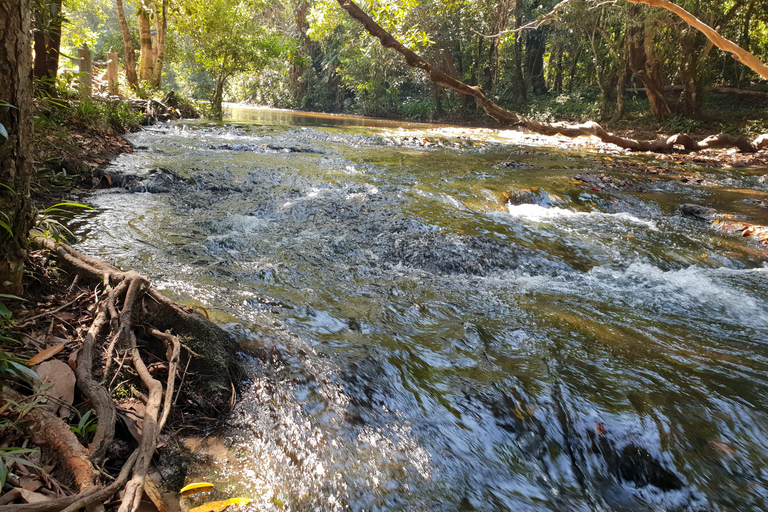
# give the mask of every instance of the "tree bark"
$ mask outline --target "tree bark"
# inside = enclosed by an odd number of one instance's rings
[[[699,142],[686,135],[679,134],[650,141],[639,141],[612,135],[594,121],[578,125],[563,123],[547,123],[534,120],[504,109],[487,97],[481,87],[469,85],[454,78],[425,61],[383,29],[351,0],[337,0],[340,6],[372,35],[380,40],[383,47],[393,49],[402,55],[410,67],[422,70],[431,81],[437,84],[474,97],[487,114],[503,125],[519,127],[543,135],[560,135],[568,137],[595,136],[604,142],[614,144],[622,148],[634,151],[669,151],[676,148],[691,151],[715,147],[736,147],[745,152],[752,152],[768,148],[768,135],[763,135],[752,141],[739,137],[723,134],[709,137]]]
[[[724,38],[717,32],[684,9],[666,0],[627,0],[635,4],[642,4],[665,9],[677,15],[689,25],[700,31],[720,49],[733,54],[733,58],[745,65],[760,75],[763,79],[768,79],[768,66],[762,62],[750,53],[729,40]]]
[[[672,112],[666,99],[664,92],[661,70],[661,65],[656,56],[653,46],[652,36],[645,19],[641,19],[639,7],[628,6],[627,35],[627,52],[630,69],[641,81],[646,89],[646,93],[649,101],[651,112],[654,118],[662,120],[671,116]]]
[[[140,6],[137,12],[139,25],[140,47],[140,59],[139,78],[143,81],[149,81],[153,79],[154,57],[152,50],[152,39],[150,34],[151,26],[149,11]]]
[[[136,59],[135,52],[128,25],[125,17],[122,0],[115,0],[119,22],[121,29],[125,51],[125,58],[124,58],[127,82],[131,88],[136,89],[138,86],[138,79],[136,69]]]
[[[0,219],[3,223],[0,228],[0,293],[20,295],[22,291],[23,266],[28,247],[28,233],[34,222],[35,212],[30,195],[30,185],[33,172],[31,156],[33,140],[32,107],[33,91],[30,32],[32,11],[29,0],[3,0],[0,4],[0,123],[8,133],[7,138],[0,134]]]
[[[34,47],[35,51],[34,70],[34,77],[41,82],[43,90],[52,95],[55,91],[55,81],[58,69],[61,35],[62,13],[62,0],[54,0],[47,4],[43,4],[43,8],[51,11],[44,14],[45,26],[38,27],[34,34]]]
[[[162,88],[162,73],[164,62],[165,46],[165,42],[167,31],[167,22],[168,0],[160,0],[161,5],[156,11],[154,19],[157,36],[155,37],[153,50],[157,50],[154,60],[153,74],[151,82],[152,86],[158,89]]]

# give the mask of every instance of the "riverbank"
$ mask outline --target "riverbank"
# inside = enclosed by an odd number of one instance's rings
[[[126,500],[138,500],[153,484],[145,478],[161,435],[206,426],[233,407],[236,383],[242,381],[235,359],[239,344],[231,334],[207,319],[207,312],[183,307],[158,293],[147,279],[134,272],[125,272],[98,259],[78,253],[65,244],[71,235],[66,226],[70,213],[82,207],[70,201],[77,193],[109,185],[96,170],[120,155],[134,150],[116,129],[68,119],[39,116],[41,126],[36,133],[34,196],[39,212],[25,269],[23,297],[0,296],[0,439],[1,512],[20,510],[36,502],[39,511],[77,509],[105,500],[126,486]],[[140,477],[138,488],[127,479]]]

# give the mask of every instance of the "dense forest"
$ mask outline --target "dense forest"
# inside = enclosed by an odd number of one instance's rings
[[[409,0],[361,2],[361,7],[392,35],[443,72],[470,85],[478,85],[501,106],[541,120],[608,121],[620,128],[636,128],[640,117],[674,131],[693,131],[706,119],[729,121],[745,115],[740,129],[755,133],[764,132],[765,81],[670,11],[626,2],[544,2],[514,1]],[[248,102],[281,107],[417,119],[471,119],[477,110],[472,98],[434,85],[418,70],[410,69],[397,53],[384,48],[332,0],[228,0],[64,1],[40,2],[35,11],[37,49],[62,22],[62,60],[85,44],[95,51],[94,61],[105,61],[107,51],[114,47],[126,72],[128,83],[140,94],[149,95],[153,89],[173,89],[198,100]],[[763,61],[768,60],[768,14],[759,0],[678,3],[703,22]],[[734,115],[734,105],[747,107]],[[743,121],[755,121],[745,128]]]

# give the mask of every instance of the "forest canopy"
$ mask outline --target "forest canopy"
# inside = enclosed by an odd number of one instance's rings
[[[613,2],[571,0],[542,23],[535,23],[559,5],[555,0],[540,3],[526,0],[374,0],[359,3],[386,31],[445,73],[468,84],[479,86],[499,104],[542,121],[563,120],[575,121],[598,120],[628,123],[643,114],[677,132],[695,129],[699,120],[712,114],[708,99],[721,98],[715,107],[727,112],[732,102],[746,102],[753,119],[749,131],[764,132],[766,81],[679,17],[666,10],[620,0]],[[472,98],[436,86],[371,37],[332,0],[116,0],[64,0],[63,54],[85,43],[96,51],[95,60],[103,60],[111,46],[125,63],[126,50],[115,3],[121,3],[133,49],[147,45],[137,60],[141,63],[156,58],[159,35],[141,37],[141,33],[164,33],[162,78],[135,84],[172,89],[201,100],[248,101],[272,106],[425,119],[467,119],[478,110]],[[768,14],[758,0],[676,2],[679,6],[765,63],[768,59]],[[49,12],[51,0],[45,0],[37,12]],[[167,16],[167,31],[157,22]]]

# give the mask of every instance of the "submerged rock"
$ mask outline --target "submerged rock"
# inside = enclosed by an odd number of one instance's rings
[[[718,212],[713,208],[688,203],[680,205],[680,210],[683,215],[707,221],[713,220],[718,217]]]

